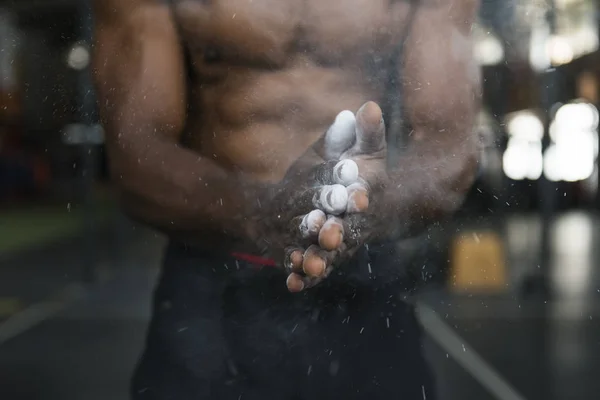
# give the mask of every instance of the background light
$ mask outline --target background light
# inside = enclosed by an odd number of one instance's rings
[[[597,131],[599,118],[597,109],[591,103],[569,103],[560,107],[556,113],[555,119],[550,125],[550,136],[552,143],[544,154],[544,176],[553,181],[564,181],[573,182],[588,179],[593,175],[595,167],[595,161],[598,155],[598,135]]]
[[[599,117],[597,109],[592,105],[588,103],[570,103],[560,107],[556,113],[555,117],[555,121],[557,125],[557,132],[588,130],[597,130]]]
[[[574,57],[574,53],[570,42],[567,38],[559,36],[552,36],[546,43],[546,50],[548,54],[550,60],[552,64],[556,66],[566,64],[571,62]]]
[[[518,180],[529,179],[534,180],[539,179],[543,171],[543,160],[541,140],[544,132],[544,127],[542,122],[539,117],[529,110],[525,110],[510,114],[507,118],[507,129],[509,136],[507,147],[503,155],[503,170],[506,176],[514,180]]]
[[[77,70],[81,70],[85,69],[88,65],[90,61],[90,54],[88,48],[83,44],[77,42],[70,50],[67,56],[67,63],[70,68]]]
[[[536,180],[541,176],[543,169],[543,160],[541,148],[541,143],[532,142],[511,138],[507,148],[503,156],[503,168],[505,175],[514,180],[520,180],[527,179]]]
[[[496,65],[502,63],[505,56],[502,44],[496,35],[488,32],[488,34],[476,40],[474,48],[475,57],[480,65],[487,66]]]
[[[513,137],[525,140],[538,141],[542,139],[544,131],[544,127],[540,118],[532,112],[528,110],[521,111],[510,114],[507,118],[507,130],[510,136]]]

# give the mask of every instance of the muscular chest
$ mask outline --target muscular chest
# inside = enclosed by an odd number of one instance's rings
[[[193,59],[200,69],[220,64],[253,66],[259,68],[274,68],[283,67],[294,60],[295,56],[311,57],[316,63],[337,65],[350,62],[367,55],[385,54],[397,40],[402,29],[409,5],[405,2],[389,0],[344,0],[338,1],[316,0],[175,0],[175,17]]]

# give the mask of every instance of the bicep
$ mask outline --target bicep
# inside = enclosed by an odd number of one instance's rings
[[[94,77],[102,118],[106,126],[108,146],[119,140],[134,141],[147,138],[156,133],[169,140],[179,140],[185,117],[185,84],[183,56],[177,33],[168,7],[145,0],[97,0],[96,6],[95,37],[93,56]]]
[[[432,7],[423,6],[416,14],[413,31],[406,47],[404,63],[404,92],[406,96],[406,113],[415,131],[415,140],[426,140],[435,136],[435,141],[441,141],[450,136],[454,140],[464,139],[471,135],[472,127],[479,106],[480,94],[480,71],[473,55],[473,46],[470,29],[476,14],[476,2],[471,0],[446,0],[443,4]]]

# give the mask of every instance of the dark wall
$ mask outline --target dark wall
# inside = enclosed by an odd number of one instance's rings
[[[38,7],[31,9],[22,6],[17,14],[19,27],[22,33],[20,59],[21,94],[23,111],[22,125],[24,142],[29,152],[42,153],[49,166],[53,177],[52,192],[58,196],[68,195],[73,189],[77,174],[80,155],[78,148],[63,143],[62,132],[65,125],[78,121],[78,77],[76,72],[68,68],[66,62],[67,53],[72,45],[78,38],[78,16],[76,7]]]
[[[73,121],[76,116],[76,95],[77,83],[75,73],[67,68],[66,61],[66,53],[75,39],[76,9],[43,9],[30,12],[23,12],[19,14],[19,24],[23,33],[21,59],[23,86],[23,100],[25,129],[29,136],[40,138],[55,137],[60,130],[65,124]]]

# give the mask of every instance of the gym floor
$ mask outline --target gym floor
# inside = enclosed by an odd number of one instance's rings
[[[600,233],[595,215],[577,212],[556,217],[550,237],[551,255],[547,281],[553,300],[547,301],[534,290],[540,270],[536,252],[541,224],[535,216],[517,215],[484,230],[479,222],[474,230],[461,223],[460,235],[453,241],[447,282],[426,287],[417,299],[420,318],[428,337],[427,350],[437,374],[440,396],[442,400],[475,399],[527,400],[538,399],[593,399],[600,390],[597,374],[600,364],[600,272],[593,269]],[[113,230],[101,228],[96,234],[96,284],[81,285],[83,237],[78,235],[0,257],[0,398],[8,400],[127,399],[128,380],[142,347],[149,314],[151,293],[158,271],[163,239],[153,233],[124,223],[124,246],[115,251]]]

